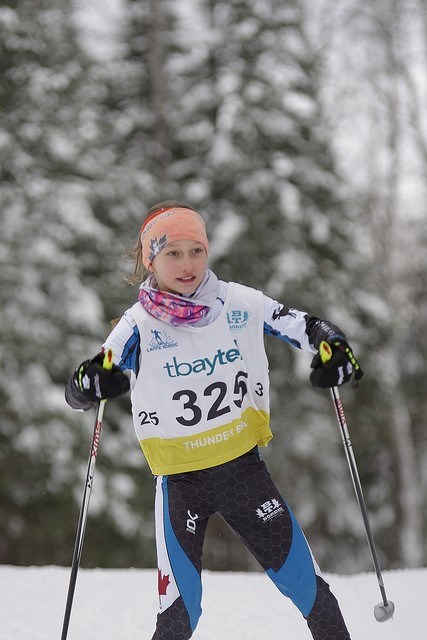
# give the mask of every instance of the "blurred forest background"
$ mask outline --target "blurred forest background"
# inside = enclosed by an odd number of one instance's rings
[[[0,403],[0,564],[70,565],[95,413],[79,414],[69,409],[62,398],[65,381],[79,361],[96,353],[110,328],[110,321],[133,303],[137,293],[123,281],[133,267],[121,257],[136,239],[144,212],[155,202],[169,197],[184,200],[204,213],[212,240],[211,265],[221,277],[257,287],[284,303],[324,317],[343,327],[366,374],[360,389],[342,388],[343,400],[383,569],[426,565],[427,421],[427,276],[427,0],[104,0],[12,0],[0,3]],[[298,515],[323,570],[346,573],[371,569],[371,561],[329,393],[312,389],[308,381],[310,357],[270,338],[268,342],[272,381],[273,442],[263,454],[279,486]],[[82,566],[155,567],[153,512],[154,484],[133,432],[128,397],[107,405],[82,561]],[[255,563],[218,518],[212,519],[207,535],[205,566],[212,569],[256,569]]]

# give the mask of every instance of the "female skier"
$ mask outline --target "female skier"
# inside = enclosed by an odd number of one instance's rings
[[[130,388],[125,371],[129,371],[133,420],[136,434],[156,482],[155,514],[160,608],[153,640],[186,640],[192,636],[201,614],[201,584],[202,548],[209,517],[218,512],[255,557],[279,590],[293,601],[306,620],[314,640],[346,640],[350,638],[338,604],[320,572],[296,518],[273,481],[257,448],[266,445],[272,437],[269,425],[269,376],[262,336],[271,334],[294,346],[314,353],[310,380],[314,386],[324,388],[348,382],[353,370],[346,354],[347,342],[343,332],[328,322],[276,302],[259,291],[233,282],[221,282],[207,266],[209,244],[203,219],[193,208],[168,200],[150,209],[138,235],[134,278],[141,283],[148,269],[149,275],[140,286],[137,302],[127,310],[106,340],[102,350],[112,348],[116,360],[111,372],[102,368],[103,352],[79,365],[66,386],[66,399],[73,409],[87,410],[98,400],[116,397]],[[324,365],[317,351],[322,340],[329,343],[333,357]]]

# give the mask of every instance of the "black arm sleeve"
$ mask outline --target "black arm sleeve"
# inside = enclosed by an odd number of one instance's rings
[[[306,332],[309,337],[310,344],[312,344],[317,350],[322,341],[332,337],[338,337],[346,341],[348,341],[343,331],[338,327],[328,321],[322,320],[318,317],[306,315]]]

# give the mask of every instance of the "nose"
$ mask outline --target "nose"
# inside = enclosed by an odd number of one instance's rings
[[[191,257],[188,255],[184,255],[182,258],[180,266],[183,273],[188,273],[192,271],[192,266]]]

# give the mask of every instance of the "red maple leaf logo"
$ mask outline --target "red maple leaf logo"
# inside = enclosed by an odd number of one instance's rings
[[[164,595],[166,595],[168,585],[170,584],[169,575],[163,575],[160,569],[158,569],[158,590],[159,596]]]

